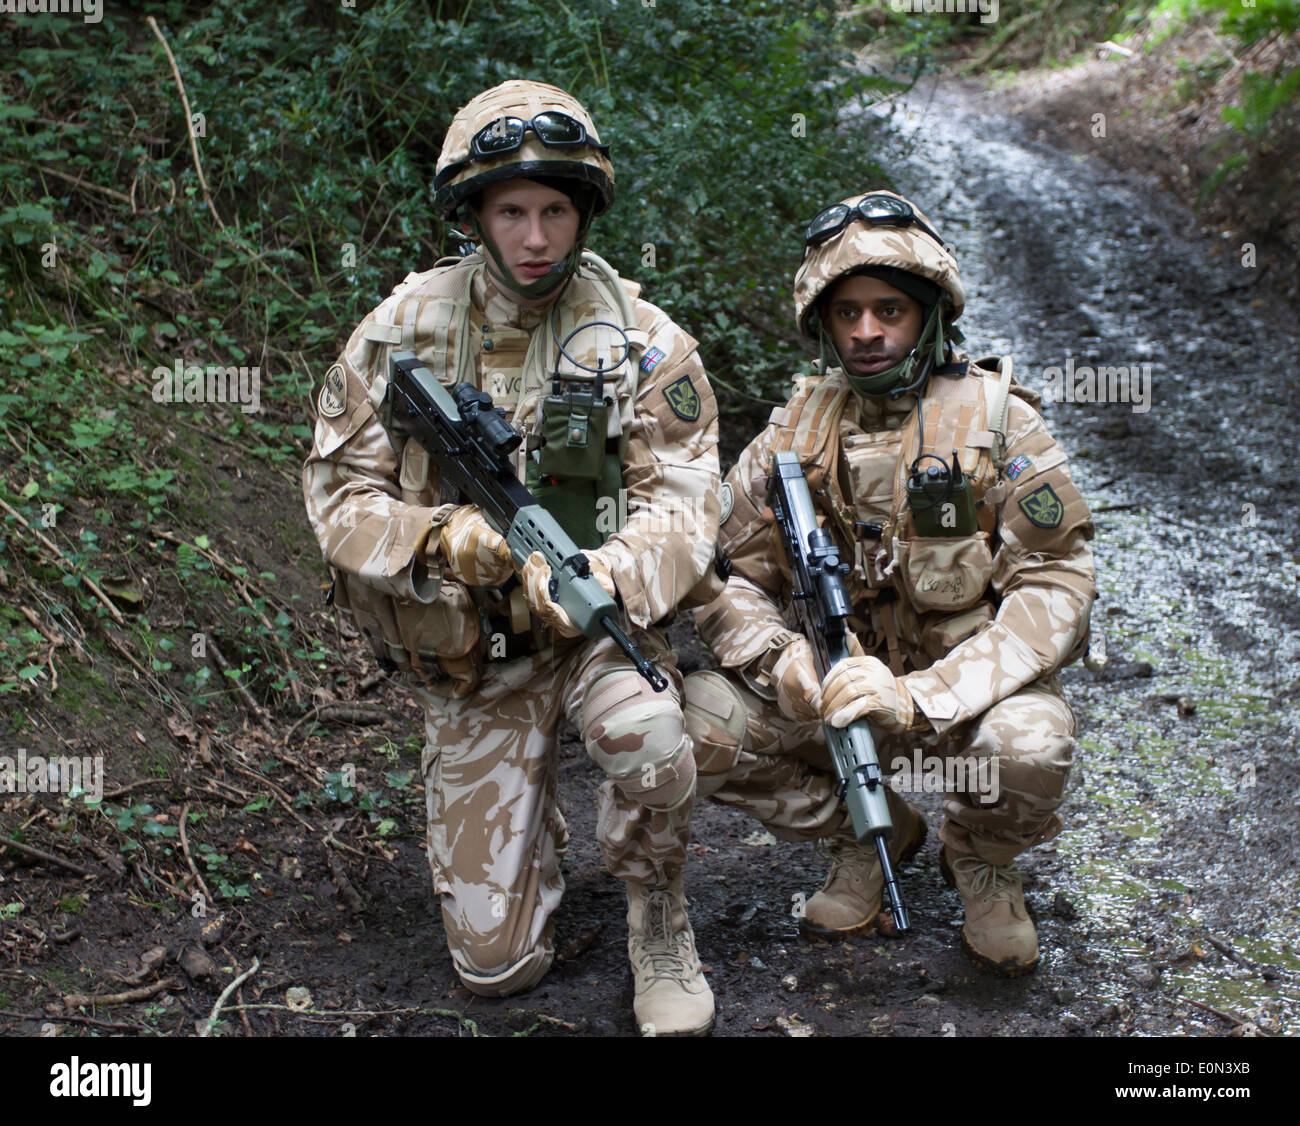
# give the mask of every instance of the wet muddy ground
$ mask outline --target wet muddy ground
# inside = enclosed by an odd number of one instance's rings
[[[743,816],[704,801],[697,808],[687,884],[697,941],[718,1005],[717,1035],[1219,1034],[1300,1031],[1299,769],[1296,732],[1300,671],[1294,479],[1296,338],[1256,319],[1240,276],[1190,238],[1188,216],[1145,184],[1030,134],[971,85],[917,89],[897,110],[914,143],[895,163],[896,186],[919,201],[956,247],[969,295],[964,325],[974,355],[1010,351],[1022,382],[1041,390],[1047,365],[1151,365],[1149,410],[1124,403],[1052,402],[1043,410],[1096,514],[1100,599],[1093,618],[1109,654],[1100,676],[1076,667],[1062,676],[1080,720],[1080,748],[1059,839],[1024,858],[1027,900],[1037,919],[1043,961],[1035,976],[1008,982],[983,974],[960,951],[961,902],[937,873],[938,795],[914,795],[932,834],[902,877],[914,925],[909,936],[814,944],[798,937],[792,905],[820,885],[826,861],[813,847],[778,844]],[[1,920],[0,1031],[82,1033],[125,1029],[191,1035],[226,985],[258,959],[258,969],[224,1005],[222,1034],[634,1035],[622,887],[605,873],[594,840],[593,794],[601,775],[571,739],[561,751],[561,795],[573,835],[557,929],[558,964],[533,993],[497,1001],[473,998],[455,982],[425,864],[416,709],[380,685],[365,699],[393,701],[394,715],[380,727],[328,727],[285,748],[256,727],[236,734],[248,760],[219,744],[193,748],[191,773],[112,798],[127,819],[175,827],[190,804],[189,849],[221,900],[205,919],[176,911],[190,889],[164,887],[187,869],[168,835],[169,866],[152,880],[126,879],[116,839],[99,834],[99,866],[115,873],[90,884],[42,862],[4,860],[0,905],[22,901],[26,909]],[[75,994],[144,993],[118,1006],[62,1005]],[[673,627],[685,668],[706,660],[683,621]],[[320,778],[350,762],[358,768],[354,793]],[[264,767],[284,798],[249,780],[248,767]],[[32,803],[7,806],[5,825],[36,815]],[[724,437],[731,456],[751,434],[740,425]]]

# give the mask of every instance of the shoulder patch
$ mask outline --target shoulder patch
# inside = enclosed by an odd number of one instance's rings
[[[732,487],[730,483],[724,482],[721,487],[720,493],[721,509],[719,524],[722,525],[728,520],[733,510],[734,504],[734,495]]]
[[[1013,481],[1023,472],[1032,466],[1030,458],[1024,455],[1018,455],[1009,462],[1006,468],[1006,473],[1008,478]]]
[[[642,371],[650,375],[657,366],[665,357],[666,353],[654,346],[648,348],[642,357],[639,366]]]
[[[1058,496],[1049,484],[1044,484],[1019,501],[1019,506],[1031,523],[1040,528],[1049,529],[1058,527],[1063,517],[1064,507]]]
[[[334,418],[343,414],[346,408],[346,381],[343,366],[337,363],[327,371],[317,402],[318,410],[321,417]]]
[[[701,415],[701,401],[689,376],[683,375],[664,389],[664,396],[674,413],[680,418],[687,421],[696,421]]]

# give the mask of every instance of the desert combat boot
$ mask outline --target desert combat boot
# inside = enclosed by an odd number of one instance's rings
[[[666,888],[652,888],[643,884],[628,882],[628,949],[634,981],[634,1014],[641,1034],[649,1036],[674,1036],[705,1035],[712,1029],[714,1020],[714,996],[705,978],[695,947],[694,936],[686,914],[681,873]]]
[[[1032,972],[1038,964],[1039,952],[1035,928],[1025,906],[1021,873],[1014,865],[996,866],[967,850],[950,842],[940,852],[941,873],[949,886],[955,886],[965,904],[965,922],[961,931],[963,948],[972,959],[1000,976],[1015,977]]]
[[[884,878],[875,842],[858,843],[851,825],[847,824],[826,845],[833,861],[823,887],[807,901],[800,919],[801,930],[823,938],[843,937],[868,930],[877,925],[892,933],[892,917],[881,912]],[[927,832],[924,818],[891,790],[886,790],[894,829],[889,848],[896,873],[922,846]]]

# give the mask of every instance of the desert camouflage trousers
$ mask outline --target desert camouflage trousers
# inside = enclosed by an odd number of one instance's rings
[[[996,704],[974,720],[951,729],[944,737],[889,734],[873,729],[880,766],[901,795],[922,790],[942,792],[945,818],[941,839],[970,848],[993,865],[1004,866],[1025,849],[1053,838],[1064,828],[1056,812],[1063,797],[1075,747],[1073,715],[1054,677],[1033,683]],[[847,816],[836,793],[837,783],[819,723],[800,723],[784,718],[775,706],[729,675],[748,708],[747,728],[739,761],[712,799],[750,813],[780,840],[804,841],[830,837],[842,826]]]
[[[501,996],[532,987],[545,974],[553,959],[553,916],[565,887],[559,866],[570,836],[556,798],[560,729],[564,720],[576,725],[592,756],[610,776],[598,788],[597,838],[609,871],[618,878],[664,887],[679,873],[685,861],[694,774],[690,745],[681,728],[681,678],[660,634],[634,629],[632,638],[670,681],[666,692],[655,695],[611,640],[583,642],[554,656],[551,650],[490,666],[481,686],[465,699],[449,699],[417,687],[425,711],[426,743],[421,763],[426,789],[428,857],[454,966],[464,985],[480,994]],[[671,809],[651,808],[628,796],[644,776],[620,767],[620,752],[638,762],[638,738],[624,730],[613,746],[600,736],[601,701],[612,699],[641,715],[654,711],[662,742],[664,722],[680,738],[689,767],[685,799]],[[599,680],[603,688],[594,704],[589,688]]]

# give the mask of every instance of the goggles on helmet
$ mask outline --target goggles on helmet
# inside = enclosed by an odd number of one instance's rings
[[[857,219],[870,225],[900,227],[915,226],[943,246],[942,240],[934,230],[922,221],[907,201],[885,194],[872,194],[866,196],[853,205],[838,203],[827,207],[817,214],[807,227],[805,237],[805,256],[808,250],[829,240],[845,228],[849,222]]]
[[[435,178],[435,188],[448,181],[475,160],[489,159],[519,149],[530,130],[544,146],[556,148],[574,148],[588,145],[604,155],[609,155],[609,146],[598,142],[579,120],[561,111],[547,111],[537,114],[529,121],[513,116],[504,116],[496,119],[475,133],[470,142],[469,155],[466,159],[447,166]]]

